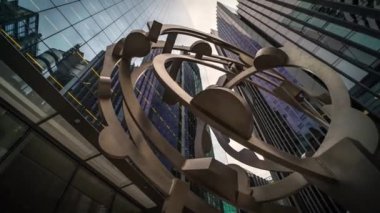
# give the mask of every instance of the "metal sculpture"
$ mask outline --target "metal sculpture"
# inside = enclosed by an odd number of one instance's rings
[[[295,209],[268,202],[276,200],[290,195],[308,184],[315,185],[353,212],[380,212],[378,201],[380,197],[380,170],[371,160],[371,156],[377,147],[378,139],[377,129],[371,120],[362,113],[350,107],[349,95],[340,77],[329,67],[308,54],[287,44],[281,48],[263,48],[253,56],[225,42],[218,37],[180,26],[168,25],[152,22],[149,32],[138,30],[132,32],[125,38],[107,48],[104,64],[99,83],[99,106],[108,125],[100,132],[99,143],[105,154],[112,158],[123,159],[127,158],[134,163],[144,175],[166,198],[162,212],[182,212],[185,207],[194,212],[216,212],[216,210],[190,191],[188,184],[174,177],[160,162],[149,146],[147,141],[151,142],[155,148],[170,161],[174,168],[185,175],[187,179],[203,186],[239,208],[252,212],[294,212]],[[325,83],[330,94],[319,94],[296,87],[280,75],[273,73],[271,75],[283,81],[279,90],[271,93],[328,126],[328,132],[320,148],[311,156],[301,159],[277,149],[252,135],[253,122],[250,110],[245,100],[231,89],[242,81],[248,81],[247,76],[255,75],[278,66],[294,66],[313,73]],[[165,96],[168,102],[174,103],[178,102],[189,109],[197,118],[197,130],[195,142],[195,159],[186,159],[166,141],[143,112],[134,93],[134,86],[140,75],[152,68],[166,89]],[[235,158],[251,166],[272,171],[284,171],[292,173],[282,180],[260,187],[250,187],[248,177],[243,169],[235,165],[225,165],[204,155],[211,147],[206,125],[249,148],[237,152],[221,141],[222,147]],[[198,63],[228,74],[220,79],[216,85],[209,87],[192,97],[183,90],[174,80],[180,64],[184,61]],[[119,71],[119,79],[124,100],[123,106],[124,116],[129,132],[125,132],[116,116],[111,100],[111,73]],[[299,104],[295,96],[301,92],[310,99],[318,100],[324,103],[332,119],[329,124],[311,110]],[[133,70],[131,65],[132,58],[147,56],[153,48],[162,48],[162,53]],[[210,43],[220,46],[238,55],[240,60],[213,55]],[[178,34],[190,36],[201,39],[190,46],[176,46],[175,42]],[[252,159],[247,156],[254,151],[264,156],[266,160]],[[180,50],[189,54],[173,54],[171,50]],[[166,41],[157,41],[160,35],[167,35]],[[218,67],[215,63],[223,65]]]

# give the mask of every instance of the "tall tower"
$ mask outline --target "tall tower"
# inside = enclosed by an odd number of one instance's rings
[[[178,3],[165,0],[131,0],[109,1],[90,0],[74,1],[1,1],[0,24],[1,29],[0,42],[1,55],[0,60],[0,140],[0,189],[1,205],[4,212],[49,212],[82,211],[139,212],[154,211],[163,201],[162,195],[143,178],[138,170],[129,161],[112,161],[102,154],[98,146],[99,131],[104,127],[105,123],[99,112],[97,90],[99,73],[102,68],[106,47],[136,29],[147,29],[147,22],[154,20],[164,21],[170,8]],[[172,144],[191,156],[191,141],[194,133],[191,115],[174,105],[169,109],[159,103],[161,91],[150,72],[150,76],[143,76],[136,90],[149,93],[148,104],[140,97],[141,103],[151,115],[152,120],[157,119],[168,137],[175,137]],[[200,84],[198,71],[196,66],[185,64],[180,76],[184,85],[194,92]],[[121,92],[113,98],[113,102],[120,116],[122,111]],[[116,92],[120,87],[115,75],[113,85]],[[136,60],[133,66],[139,66],[141,61]],[[129,171],[123,173],[119,166]]]
[[[247,101],[251,108],[254,118],[254,132],[261,139],[277,148],[292,154],[298,157],[312,153],[318,148],[324,137],[327,127],[311,119],[305,114],[299,111],[249,82],[244,82],[235,88]],[[262,47],[276,46],[271,37],[264,37],[244,22],[234,9],[228,7],[218,2],[217,9],[217,23],[218,31],[211,31],[222,39],[235,45],[253,55]],[[282,200],[282,204],[296,206],[300,212],[344,212],[340,205],[326,195],[315,187],[311,186],[301,190],[296,194],[286,199]],[[279,68],[274,71],[279,73],[295,84],[302,84],[302,82],[314,82],[310,76],[293,76],[296,72],[287,68]],[[287,176],[285,173],[271,172],[273,180],[281,179]],[[217,46],[216,48],[219,54],[225,56],[233,56],[233,54]],[[251,80],[256,83],[266,86],[266,82],[256,77],[252,77]],[[315,89],[324,89],[316,86]],[[265,76],[270,78],[270,74]]]
[[[367,113],[377,122],[380,114],[379,87],[379,52],[380,48],[379,29],[379,19],[380,7],[379,2],[370,0],[366,1],[314,1],[304,0],[298,1],[294,0],[286,1],[271,0],[267,1],[261,0],[239,0],[237,13],[240,20],[264,38],[268,39],[274,46],[280,46],[288,41],[293,43],[302,49],[308,52],[334,69],[341,76],[350,92],[352,102],[355,107]]]

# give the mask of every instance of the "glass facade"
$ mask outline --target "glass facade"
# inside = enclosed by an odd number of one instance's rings
[[[243,23],[231,12],[226,7],[224,10],[218,9],[218,16],[217,20],[218,26],[218,32],[214,32],[223,39],[241,48],[247,52],[255,55],[257,51],[263,47],[274,46],[267,40],[258,34]],[[263,96],[262,98],[270,108],[278,112],[281,116],[280,120],[285,119],[287,124],[296,132],[299,133],[302,139],[309,133],[311,128],[320,129],[318,133],[322,134],[323,132],[320,125],[303,113],[281,100],[280,100],[262,89],[258,89],[259,93]],[[297,71],[290,68],[277,68],[275,71],[287,78],[288,80],[297,85],[301,85],[301,83],[292,75]],[[275,87],[262,79],[252,75],[251,80],[265,88],[273,91]],[[217,50],[222,54],[237,58],[237,56],[232,53],[227,52],[223,49],[217,46]],[[301,155],[306,151],[314,147],[306,147],[306,150],[299,150],[297,155]],[[269,74],[264,77],[270,78]],[[271,78],[274,82],[277,79]],[[264,114],[268,110],[263,110]],[[260,135],[260,130],[256,132]],[[273,119],[277,119],[275,115]]]
[[[1,102],[0,119],[0,177],[2,212],[139,212],[157,207],[160,200],[157,191],[147,184],[146,180],[136,175],[136,171],[122,171],[100,152],[98,146],[98,134],[105,124],[99,111],[97,93],[97,83],[103,64],[105,47],[124,37],[134,29],[147,29],[147,22],[156,20],[164,23],[171,7],[177,7],[179,1],[173,2],[166,0],[103,0],[50,0],[46,1],[26,0],[15,1],[0,1],[0,41],[1,45],[0,68],[0,94]],[[147,72],[140,80],[135,90],[143,107],[168,140],[188,157],[193,155],[192,141],[195,133],[195,122],[193,116],[177,105],[171,106],[162,103],[163,88],[154,77],[152,72]],[[179,82],[192,93],[199,92],[200,81],[198,67],[185,63]],[[121,121],[122,119],[122,102],[119,83],[115,74],[112,78],[115,92],[113,103]],[[8,57],[6,50],[12,50],[14,55]],[[135,66],[139,66],[139,61],[135,60]],[[145,95],[138,95],[138,90]],[[130,164],[125,160],[124,165]]]
[[[43,131],[36,133],[13,117],[5,110],[1,111],[1,117],[5,121],[0,125],[3,129],[0,156],[7,168],[1,171],[0,185],[9,186],[5,189],[4,200],[6,210],[10,212],[139,212],[158,207],[162,195],[157,193],[144,178],[137,176],[136,171],[122,171],[97,149],[98,135],[106,124],[98,108],[97,83],[102,66],[106,47],[122,38],[135,29],[147,29],[147,22],[153,20],[164,21],[171,7],[177,7],[176,2],[172,3],[168,0],[122,0],[104,1],[96,0],[52,1],[21,0],[0,3],[3,8],[25,15],[17,18],[9,14],[4,15],[5,19],[0,19],[2,42],[9,42],[26,64],[33,64],[30,68],[31,75],[22,71],[5,57],[1,56],[1,82],[0,97],[25,119],[33,123],[33,128]],[[165,90],[151,70],[140,76],[135,88],[135,93],[142,108],[163,136],[187,158],[192,158],[194,154],[193,142],[195,137],[196,123],[195,117],[187,109],[176,104],[172,105],[164,103]],[[177,76],[177,81],[189,94],[194,95],[202,90],[199,69],[194,63],[183,63],[180,71]],[[120,83],[117,77],[117,66],[112,74],[113,106],[124,128],[128,131],[123,115]],[[40,162],[43,170],[25,170],[26,174],[21,178],[12,180],[19,170],[29,162],[18,160],[24,152],[31,155],[30,160]],[[221,208],[221,200],[213,197],[208,191],[193,187],[193,190],[206,195],[205,200]],[[46,149],[34,146],[32,151],[28,150],[29,144],[38,143],[25,139],[31,134],[35,135],[33,141],[43,140],[43,145]],[[167,169],[180,178],[180,174],[162,157],[156,153]],[[139,66],[143,62],[150,59],[161,50],[156,50],[145,58],[133,61],[134,66]],[[22,36],[29,37],[30,43],[23,42]],[[29,184],[26,177],[36,174]],[[24,32],[17,28],[19,21],[22,25]],[[20,187],[9,188],[21,181]],[[39,193],[44,193],[43,197],[37,198]],[[10,127],[12,132],[6,133]],[[10,125],[4,125],[7,120]]]
[[[153,70],[149,70],[140,77],[136,84],[135,93],[143,110],[155,126],[168,142],[187,158],[194,158],[194,142],[196,130],[196,121],[194,115],[186,108],[179,105],[178,103],[172,105],[165,103],[165,88],[156,77]],[[176,78],[178,83],[191,95],[193,96],[202,90],[200,75],[198,65],[191,63],[183,62]],[[171,170],[174,175],[178,175],[172,168],[172,166],[163,158],[159,156],[169,170]],[[154,50],[157,51],[144,58],[143,62],[150,60],[161,50]]]
[[[263,78],[251,77],[251,81],[255,83],[243,82],[235,88],[247,101],[251,108],[254,118],[254,132],[257,137],[279,149],[294,155],[300,157],[306,153],[313,153],[320,145],[324,137],[326,130],[324,126],[316,122],[303,113],[297,110],[293,107],[273,96],[262,88],[258,88],[255,84],[268,89],[272,89]],[[272,37],[266,36],[251,26],[247,24],[236,14],[228,8],[221,4],[218,4],[217,13],[217,23],[218,31],[213,32],[224,40],[233,44],[253,55],[262,47],[275,46],[280,46],[280,43],[275,40],[281,37]],[[337,203],[315,187],[310,186],[303,189],[286,199],[279,201],[282,205],[291,205],[296,207],[301,212],[345,212]],[[293,83],[300,86],[305,83],[305,78],[312,78],[309,76],[297,76],[295,70],[287,68],[278,68],[270,72],[266,71],[260,74],[275,81],[270,75],[272,73],[279,73]],[[251,181],[254,186],[259,186],[268,183],[268,181],[252,176]],[[271,172],[273,181],[286,177],[288,174],[276,172]],[[221,47],[216,47],[219,54],[228,56],[234,53],[227,52]],[[299,82],[300,78],[302,78],[303,82]]]
[[[17,40],[22,47],[31,46],[28,50],[30,54],[34,55],[37,54],[37,48],[33,44],[38,42],[40,35],[36,32],[38,31],[39,17],[38,13],[32,11],[22,7],[18,7],[17,1],[12,1],[8,3],[0,3],[0,28],[7,34],[11,36]]]
[[[146,21],[154,19],[163,20],[165,17],[164,8],[169,5],[167,0],[160,1],[144,0],[145,1],[132,0],[98,1],[100,0],[66,1],[42,1],[22,0],[14,3],[17,8],[21,8],[38,14],[38,33],[41,38],[35,43],[28,46],[36,45],[38,50],[37,55],[38,55],[52,48],[64,51],[68,50],[77,44],[80,45],[79,51],[83,52],[87,61],[93,59],[100,50],[104,50],[106,46],[118,40],[126,35],[132,30],[146,28]],[[28,45],[23,48],[27,49]]]
[[[0,106],[0,126],[1,149],[0,168],[0,198],[2,212],[142,212],[141,208],[132,203],[121,194],[110,181],[103,176],[97,174],[95,170],[83,165],[79,159],[72,156],[60,146],[51,142],[35,129],[13,113]]]
[[[164,21],[167,15],[165,11],[169,4],[168,0],[155,1],[151,0],[140,1],[136,0],[96,1],[41,1],[24,0],[1,3],[1,10],[7,12],[1,13],[0,24],[2,34],[12,41],[40,71],[48,81],[64,94],[68,101],[78,108],[89,121],[98,129],[102,127],[97,108],[94,104],[95,97],[90,101],[91,97],[96,89],[95,79],[99,77],[98,73],[102,65],[101,53],[107,46],[125,36],[134,29],[147,29],[146,23],[154,19],[160,21]],[[22,29],[29,33],[20,37],[20,30],[15,28],[22,24]],[[82,101],[84,95],[87,102]],[[14,14],[22,14],[15,17]]]
[[[260,32],[264,36],[273,38],[278,45],[290,41],[302,48],[329,65],[340,74],[350,92],[353,103],[359,109],[364,110],[377,121],[380,115],[379,88],[380,38],[379,22],[380,6],[378,1],[326,1],[292,0],[287,1],[273,0],[266,1],[262,0],[239,0],[238,10],[237,12],[243,21]]]

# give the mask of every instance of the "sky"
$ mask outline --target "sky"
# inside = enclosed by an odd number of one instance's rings
[[[216,16],[217,0],[182,0],[184,6],[189,12],[189,16],[193,27],[199,30],[204,32],[209,33],[211,29],[217,29],[216,24]],[[204,71],[201,74],[202,79],[202,83],[204,87],[208,85],[212,84],[217,81],[219,77],[223,73],[219,72],[213,71],[208,70],[203,67],[199,67]],[[236,8],[237,4],[237,0],[218,0],[222,3],[231,7]]]
[[[182,0],[182,1],[184,5],[190,12],[190,18],[193,24],[197,29],[205,32],[209,32],[211,28],[216,29],[216,7],[217,1],[215,0]],[[237,0],[219,0],[219,3],[220,2],[231,7],[236,7],[237,3]]]
[[[217,0],[180,0],[183,2],[176,2],[183,5],[173,5],[173,8],[186,8],[186,10],[171,11],[166,18],[165,22],[174,22],[171,24],[178,24],[193,28],[210,34],[210,29],[217,29],[216,24],[216,12]],[[251,167],[241,163],[224,152],[223,148],[218,143],[214,133],[211,134],[215,157],[217,160],[227,164],[236,164],[249,171],[263,178],[266,178],[270,176],[269,172]],[[199,66],[201,75],[203,88],[206,88],[208,85],[215,84],[218,79],[223,73],[208,68],[203,66]],[[222,3],[235,9],[237,5],[237,0],[218,0]],[[230,143],[231,147],[238,151],[239,151],[245,147],[236,142],[232,141]],[[185,38],[181,40],[179,37],[179,43],[188,44],[191,41]]]

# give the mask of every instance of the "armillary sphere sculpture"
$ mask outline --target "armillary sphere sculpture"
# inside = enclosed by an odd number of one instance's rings
[[[378,134],[374,123],[360,111],[351,108],[349,94],[341,79],[331,68],[290,44],[280,48],[267,47],[259,50],[254,57],[215,36],[180,26],[168,25],[153,22],[150,26],[149,32],[138,30],[132,32],[125,38],[107,48],[104,64],[99,83],[100,108],[108,125],[100,132],[99,143],[105,154],[114,159],[129,159],[165,198],[161,212],[182,212],[185,207],[194,212],[216,212],[216,210],[190,191],[188,184],[172,175],[160,162],[146,141],[151,142],[155,149],[167,158],[176,170],[182,173],[187,179],[204,187],[236,206],[249,212],[295,212],[294,208],[282,206],[271,202],[288,196],[309,184],[313,184],[333,198],[351,212],[380,212],[380,169],[370,160],[378,144]],[[231,89],[250,76],[278,66],[302,67],[302,71],[311,72],[324,83],[330,94],[317,94],[292,85],[279,75],[276,77],[284,80],[279,90],[272,91],[272,94],[306,113],[322,123],[325,122],[314,112],[298,104],[294,97],[301,91],[308,98],[318,100],[323,103],[331,118],[328,131],[319,149],[311,156],[299,158],[277,149],[254,136],[252,115],[246,101],[238,94]],[[165,94],[169,102],[178,102],[189,109],[197,118],[197,129],[195,143],[195,159],[186,159],[173,147],[164,138],[144,113],[134,93],[134,86],[141,74],[151,68],[166,89]],[[238,152],[232,149],[224,142],[220,142],[223,148],[236,159],[250,166],[271,171],[292,172],[285,178],[261,187],[250,187],[248,177],[243,169],[235,165],[225,165],[205,155],[210,149],[210,141],[207,136],[206,125],[248,148]],[[181,88],[174,79],[182,62],[192,62],[206,66],[227,73],[216,85],[209,87],[192,97]],[[115,113],[111,100],[111,75],[117,71],[124,99],[123,106],[124,118],[128,127],[128,132],[124,131]],[[136,68],[131,67],[131,60],[136,57],[144,57],[158,47],[163,51],[151,61],[147,62]],[[239,60],[213,55],[210,43],[222,47],[239,56]],[[200,39],[189,47],[175,45],[177,35],[186,35]],[[264,156],[264,160],[248,158],[247,153],[256,152]],[[167,35],[166,41],[158,41],[159,35]],[[171,50],[180,50],[178,54],[174,54]]]

